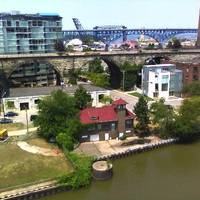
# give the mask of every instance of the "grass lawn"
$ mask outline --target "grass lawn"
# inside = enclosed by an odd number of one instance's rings
[[[73,169],[70,163],[66,160],[64,156],[54,157],[50,157],[34,154],[29,153],[20,149],[15,143],[8,143],[4,144],[0,143],[0,192],[9,187],[19,187],[24,184],[27,185],[32,183],[55,178],[61,175],[66,174],[66,172],[71,172]],[[29,142],[42,147],[53,148],[46,143],[40,139],[33,139]]]
[[[138,98],[142,96],[143,95],[137,92],[132,92],[134,93],[129,93],[130,95],[138,97]],[[153,99],[149,97],[144,95],[145,99],[148,101],[152,101]]]
[[[26,129],[26,125],[22,123],[11,123],[9,124],[0,124],[0,130],[3,129],[7,129],[9,131],[15,131],[23,129]],[[29,127],[30,128],[34,127],[33,124],[30,124]]]

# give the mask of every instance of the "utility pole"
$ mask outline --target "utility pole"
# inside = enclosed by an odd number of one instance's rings
[[[3,118],[5,118],[5,111],[4,107],[3,98],[6,94],[6,92],[3,92],[1,96],[1,102],[2,106]]]
[[[124,90],[125,78],[125,70],[122,71],[123,75],[123,92]]]
[[[26,118],[26,122],[27,134],[29,133],[28,122],[28,116],[27,107],[25,105]]]

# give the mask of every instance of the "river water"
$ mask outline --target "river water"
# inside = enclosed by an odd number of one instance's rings
[[[90,187],[74,191],[61,193],[41,199],[44,200],[200,200],[200,142],[199,142],[187,145],[174,145],[143,153],[118,160],[113,162],[114,168],[114,174],[111,180],[105,181],[93,181]]]

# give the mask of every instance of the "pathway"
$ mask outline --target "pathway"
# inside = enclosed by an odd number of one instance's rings
[[[18,142],[17,141],[17,145],[23,150],[33,154],[39,154],[45,156],[60,156],[61,154],[61,152],[59,150],[53,149],[42,148],[37,146],[31,145],[26,142],[22,141]]]
[[[27,129],[21,129],[23,130],[12,131],[8,131],[8,136],[15,136],[26,135],[27,133]],[[37,127],[33,127],[35,128],[29,128],[29,132],[32,132],[37,130]]]

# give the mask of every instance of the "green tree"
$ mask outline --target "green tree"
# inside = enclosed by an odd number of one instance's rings
[[[35,125],[39,127],[39,134],[43,137],[48,140],[52,138],[55,139],[60,146],[65,145],[67,146],[65,147],[71,149],[71,143],[74,143],[81,128],[79,125],[81,124],[77,122],[78,116],[78,111],[75,107],[75,102],[74,97],[72,97],[60,90],[54,92],[49,96],[40,101],[38,105],[39,110],[38,112],[38,116],[35,121],[34,120]]]
[[[103,68],[101,59],[99,58],[95,58],[95,59],[89,62],[89,65],[88,72],[93,73],[103,73],[104,72],[104,68]]]
[[[155,48],[155,44],[153,43],[149,43],[148,48],[150,49],[154,49]]]
[[[188,96],[199,96],[200,94],[200,81],[196,81],[194,82],[193,82],[190,84],[184,86],[182,91],[183,93],[184,94]]]
[[[61,40],[56,40],[54,44],[54,47],[57,52],[64,52],[65,51],[65,47],[63,41]]]
[[[95,85],[101,87],[105,87],[109,86],[109,78],[107,74],[99,73],[89,73],[87,76],[90,81]]]
[[[176,38],[173,38],[171,42],[170,40],[167,45],[167,48],[176,49],[180,49],[182,47],[181,44],[180,40]]]
[[[76,108],[79,109],[83,109],[87,107],[87,106],[91,104],[92,98],[91,100],[91,96],[83,86],[79,86],[79,87],[76,91],[74,95]]]
[[[181,139],[183,141],[189,141],[193,139],[198,137],[200,134],[200,97],[193,97],[193,98],[185,100],[184,101],[179,110],[179,113],[176,119],[172,125],[173,125],[173,128],[171,133],[173,137],[177,137]]]
[[[92,36],[83,36],[81,39],[84,45],[88,45],[89,46],[93,44],[95,40],[94,39]]]
[[[176,38],[174,38],[173,41],[173,48],[176,49],[180,49],[182,47],[181,44],[180,40]]]
[[[66,48],[66,52],[73,52],[74,50],[74,49],[73,45],[68,45]]]
[[[137,120],[138,121],[137,128],[139,132],[142,137],[145,136],[147,136],[149,133],[149,111],[147,102],[143,96],[141,96],[138,101],[134,107],[134,113],[136,114]]]
[[[125,92],[127,90],[131,90],[135,85],[140,86],[141,84],[141,76],[139,75],[142,68],[142,65],[133,64],[129,63],[131,62],[125,61],[120,67],[122,74],[121,86],[123,89],[123,84],[124,84],[124,88]],[[123,82],[124,80],[124,83]]]
[[[168,133],[169,127],[174,119],[175,115],[172,107],[164,104],[165,100],[164,99],[160,99],[159,101],[152,103],[150,109],[151,119],[153,123],[153,124],[158,126],[158,129],[155,130],[158,131],[160,135],[164,137],[168,137]]]
[[[173,44],[172,41],[169,41],[167,45],[167,49],[168,47],[169,49],[173,48]]]
[[[77,81],[79,77],[79,72],[80,74],[79,70],[78,70],[74,68],[73,68],[68,71],[68,75],[67,75],[69,80],[68,81],[69,84],[76,85],[77,83]]]

